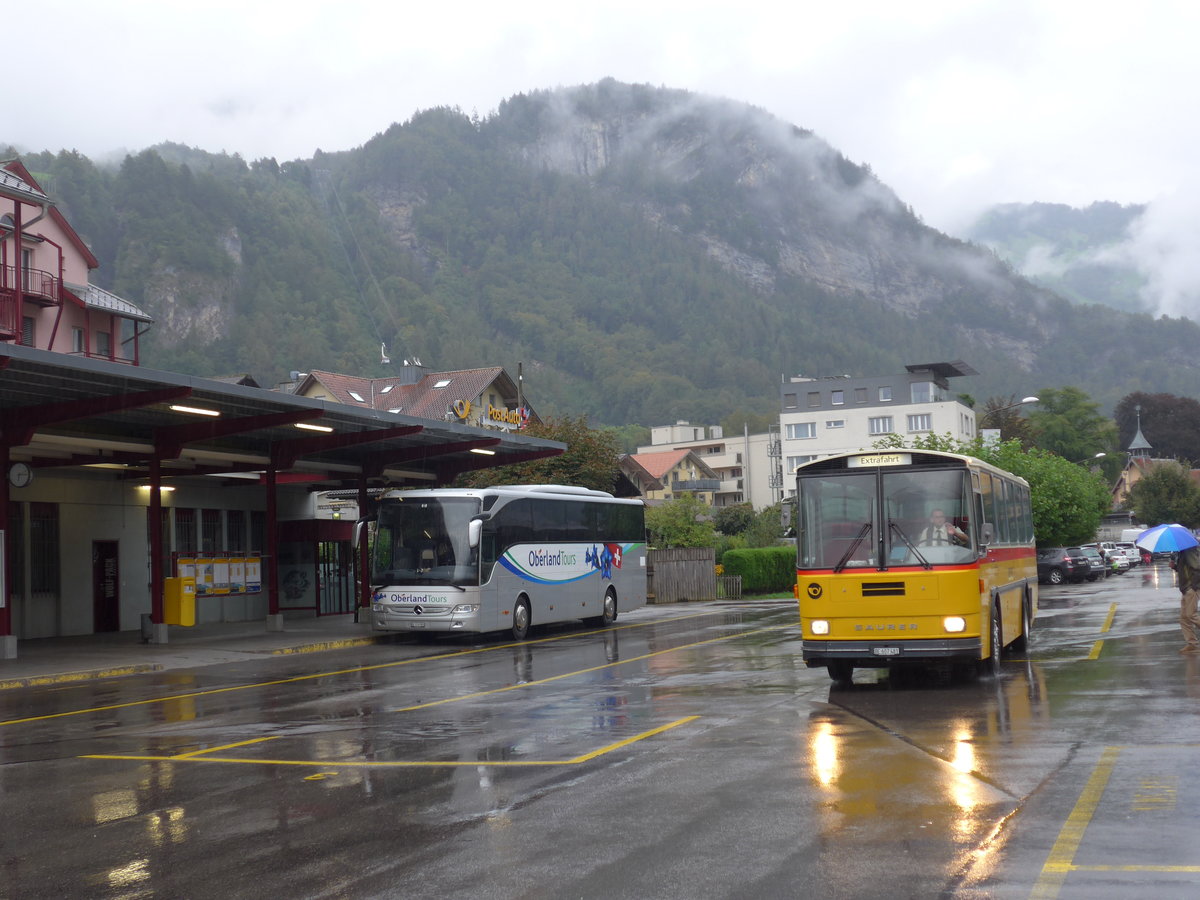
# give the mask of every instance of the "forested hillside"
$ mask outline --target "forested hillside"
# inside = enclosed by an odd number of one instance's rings
[[[381,376],[380,343],[394,362],[413,355],[437,369],[524,363],[527,393],[541,414],[590,415],[597,424],[719,421],[736,412],[774,412],[781,375],[886,374],[915,362],[964,359],[982,374],[955,386],[979,398],[1069,384],[1080,386],[1107,407],[1132,390],[1200,396],[1196,325],[1074,304],[1021,279],[990,252],[931,230],[865,167],[851,162],[815,136],[751,107],[675,91],[609,82],[513,97],[485,119],[437,108],[392,126],[360,148],[277,164],[160,145],[105,169],[70,151],[22,156],[102,261],[94,280],[146,308],[158,320],[144,344],[146,365],[202,374],[249,372],[266,384],[310,367]]]
[[[1130,239],[1130,230],[1145,211],[1145,206],[1098,202],[1081,209],[1052,203],[1006,204],[992,208],[969,229],[967,238],[990,248],[1035,283],[1082,303],[1096,303],[1131,312],[1147,311],[1147,305],[1140,295],[1146,280],[1122,249]]]

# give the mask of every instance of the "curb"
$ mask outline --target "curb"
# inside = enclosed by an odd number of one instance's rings
[[[0,690],[64,684],[160,671],[165,668],[160,664],[140,664],[134,665],[94,670],[89,670],[11,679],[0,681]]]

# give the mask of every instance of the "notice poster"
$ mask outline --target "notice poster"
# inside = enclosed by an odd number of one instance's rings
[[[211,558],[196,558],[195,563],[196,591],[197,595],[213,594],[215,582],[215,560]]]
[[[189,557],[179,557],[176,562],[176,576],[183,578],[196,578],[196,559]]]
[[[235,557],[229,559],[229,573],[228,577],[229,581],[228,586],[230,593],[241,593],[246,590],[245,570],[246,559]]]
[[[261,591],[261,557],[252,557],[245,560],[245,591],[248,593],[257,593]]]
[[[217,558],[213,560],[213,574],[214,582],[212,588],[213,594],[228,594],[230,591],[230,560],[227,558]]]

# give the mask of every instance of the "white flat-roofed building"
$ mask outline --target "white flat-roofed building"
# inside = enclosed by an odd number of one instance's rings
[[[892,433],[910,440],[932,433],[970,442],[977,434],[976,411],[959,400],[949,386],[948,379],[979,374],[962,361],[908,365],[904,374],[865,377],[841,376],[814,378],[796,376],[785,378],[781,386],[780,448],[785,494],[794,493],[791,475],[797,466],[819,457],[870,448],[879,440]]]

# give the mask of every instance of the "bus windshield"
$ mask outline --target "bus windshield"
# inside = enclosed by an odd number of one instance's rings
[[[478,552],[468,544],[468,525],[472,517],[480,512],[480,500],[469,497],[422,498],[400,499],[381,505],[372,555],[372,583],[391,585],[454,585],[464,587],[479,585]]]
[[[976,559],[976,542],[972,525],[969,480],[964,469],[903,469],[814,474],[799,480],[801,518],[805,527],[799,538],[799,567],[841,570],[851,567],[925,566],[968,563]]]

